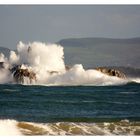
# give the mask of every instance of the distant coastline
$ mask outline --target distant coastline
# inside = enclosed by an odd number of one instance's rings
[[[65,54],[64,57],[66,65],[80,64],[84,64],[82,65],[87,68],[89,67],[108,66],[118,66],[129,67],[140,68],[140,62],[139,64],[140,56],[140,37],[130,38],[113,38],[95,37],[91,37],[87,38],[72,38],[62,39],[59,41],[55,43],[61,45],[65,48],[64,49]],[[9,56],[10,52],[9,46],[0,47],[0,52],[2,52],[5,56]],[[16,49],[16,45],[15,48],[13,49]]]

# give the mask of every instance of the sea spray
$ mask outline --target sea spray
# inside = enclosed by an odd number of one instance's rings
[[[50,84],[61,85],[105,85],[120,84],[125,83],[125,80],[119,79],[121,78],[113,77],[109,76],[102,73],[98,71],[93,69],[87,70],[85,70],[81,64],[77,64],[73,66],[70,70],[65,73],[60,75],[56,75],[48,81],[48,85],[50,82]]]
[[[67,71],[66,66],[64,60],[64,54],[63,47],[59,45],[55,44],[47,44],[39,42],[35,42],[26,44],[19,42],[17,46],[17,50],[15,51],[11,51],[10,54],[9,58],[6,58],[3,53],[0,56],[0,60],[2,63],[3,61],[6,66],[1,69],[0,74],[2,71],[3,75],[0,78],[0,83],[6,83],[11,82],[9,83],[14,83],[13,73],[10,74],[9,69],[14,65],[20,65],[22,70],[23,69],[28,69],[28,71],[33,71],[36,75],[35,81],[29,82],[28,77],[24,77],[24,82],[21,84],[36,84],[57,85],[115,85],[124,84],[128,82],[128,80],[127,79],[123,79],[113,76],[109,76],[101,72],[94,69],[91,69],[85,70],[82,64],[76,64],[73,66],[68,70]]]
[[[14,80],[13,79],[13,78],[11,74],[8,70],[2,69],[0,69],[0,84],[8,83]]]

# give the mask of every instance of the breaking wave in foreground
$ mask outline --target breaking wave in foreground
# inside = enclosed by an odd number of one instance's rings
[[[0,57],[0,62],[4,62],[4,66],[0,70],[0,84],[11,83],[15,83],[13,76],[9,71],[10,67],[14,65],[21,65],[22,70],[23,69],[27,69],[34,72],[36,74],[36,78],[37,80],[30,83],[29,79],[24,77],[24,83],[21,84],[31,85],[29,84],[38,85],[90,85],[98,86],[107,85],[116,85],[125,84],[131,82],[133,82],[140,83],[140,78],[135,79],[131,78],[123,79],[117,77],[111,76],[109,76],[98,71],[94,69],[87,69],[89,70],[84,69],[83,65],[81,64],[76,64],[72,66],[71,66],[70,70],[66,70],[66,66],[64,60],[64,54],[63,47],[59,45],[55,44],[48,44],[37,42],[26,44],[25,44],[21,42],[17,45],[17,50],[15,51],[11,51],[10,54],[9,58],[5,57],[1,52]]]
[[[113,122],[95,123],[82,123],[66,122],[48,123],[41,123],[23,122],[19,122],[15,120],[0,120],[0,135],[56,135],[54,136],[59,135],[140,135],[140,122],[130,122],[127,120],[123,120],[119,122]]]

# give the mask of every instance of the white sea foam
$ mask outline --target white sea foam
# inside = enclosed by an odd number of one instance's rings
[[[140,78],[131,78],[130,81],[138,83],[140,83]]]
[[[37,81],[35,81],[31,84],[50,85],[114,85],[125,84],[128,82],[132,81],[132,80],[139,83],[140,81],[139,79],[132,79],[126,80],[111,76],[106,75],[94,69],[91,69],[85,70],[82,64],[76,64],[72,66],[70,70],[66,70],[65,68],[64,55],[63,47],[59,45],[55,44],[47,44],[39,42],[35,42],[26,44],[25,44],[21,42],[17,45],[17,52],[11,51],[10,54],[9,58],[6,58],[3,53],[0,56],[0,61],[5,63],[6,64],[5,69],[0,70],[0,83],[13,82],[12,75],[10,75],[8,71],[8,67],[10,67],[15,64],[16,65],[22,65],[22,69],[28,68],[28,69],[33,71],[36,73]],[[24,78],[24,84],[28,85],[30,82],[28,78]]]
[[[140,128],[139,130],[140,124],[139,122],[129,122],[129,120],[124,120],[117,122],[109,122],[91,123],[83,123],[66,122],[48,123],[44,123],[26,122],[21,122],[14,120],[0,120],[0,135],[6,136],[15,135],[57,135],[139,135],[140,133]]]
[[[17,121],[13,120],[0,120],[0,135],[2,136],[6,135],[4,136],[8,135],[6,136],[11,135],[15,135],[13,136],[18,135],[22,135],[22,134],[18,128],[17,125]]]

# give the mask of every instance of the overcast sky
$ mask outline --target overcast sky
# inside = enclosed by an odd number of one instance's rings
[[[17,42],[22,41],[26,43],[30,41],[56,42],[63,38],[96,37],[124,38],[140,37],[140,6],[136,5],[125,6],[108,6],[104,5],[100,6],[95,5],[85,6],[72,6],[68,5],[60,6],[31,6],[10,6],[6,5],[6,6],[1,5],[0,8],[0,46],[4,46],[12,49],[16,48]]]

